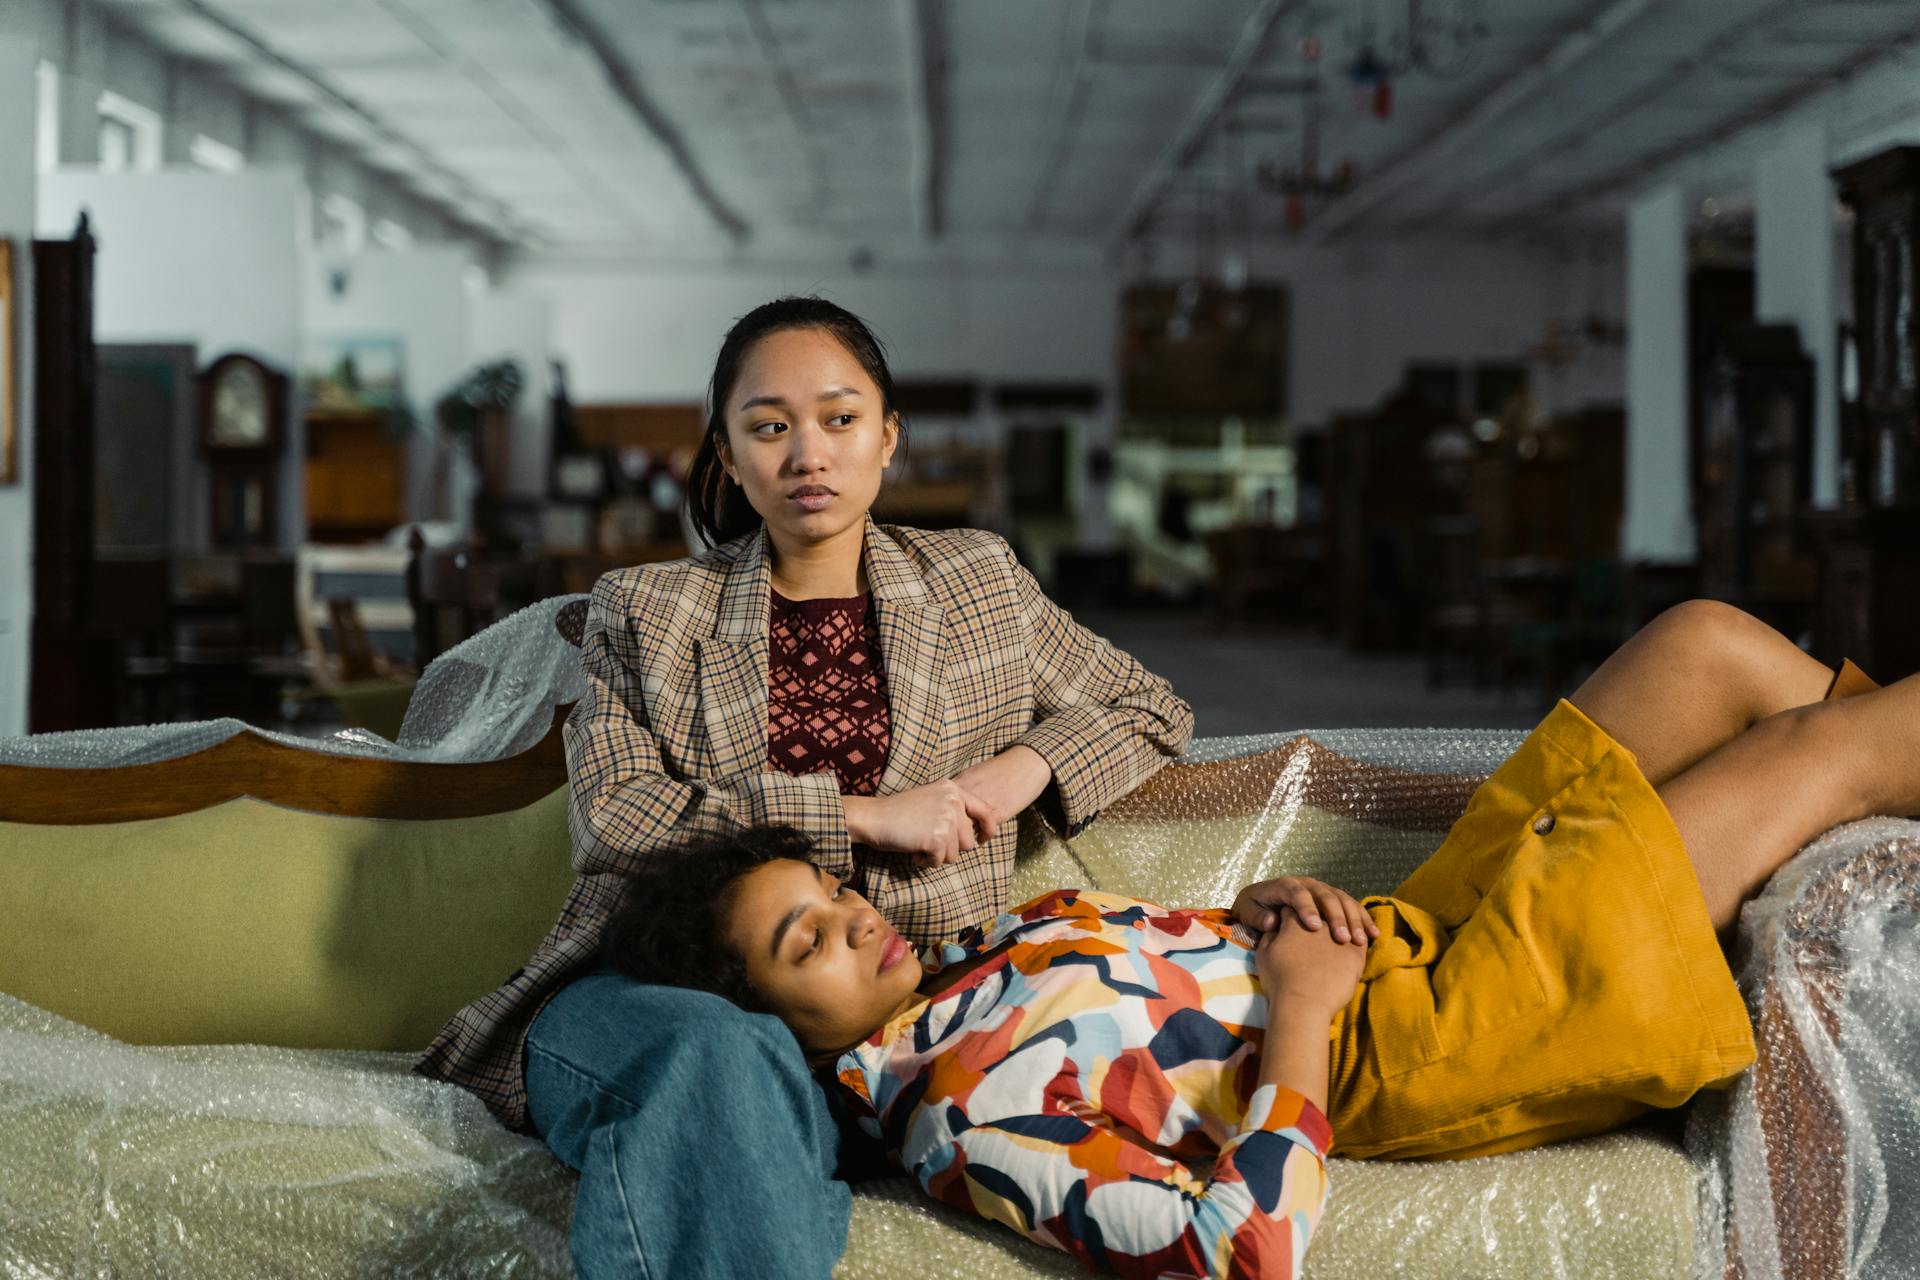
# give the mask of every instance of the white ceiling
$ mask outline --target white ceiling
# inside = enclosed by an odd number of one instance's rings
[[[1448,225],[1506,229],[1609,214],[1645,175],[1889,59],[1920,39],[1919,0],[1285,0],[105,0],[114,17],[167,50],[214,67],[252,94],[284,104],[311,125],[508,241],[543,248],[701,256],[743,246],[801,243],[998,247],[1065,243],[1115,250],[1140,231],[1220,237],[1284,233],[1283,200],[1254,181],[1260,165],[1299,166],[1308,107],[1300,83],[1317,75],[1321,168],[1352,160],[1359,180],[1345,196],[1308,202],[1310,235]],[[1375,46],[1402,44],[1410,6],[1439,30],[1477,23],[1486,33],[1460,52],[1441,34],[1427,42],[1434,68],[1396,76],[1390,119],[1366,112],[1345,76],[1372,16]],[[1316,62],[1300,52],[1306,36],[1324,46]]]

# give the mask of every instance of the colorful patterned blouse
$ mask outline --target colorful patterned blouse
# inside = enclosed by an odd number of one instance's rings
[[[1324,1207],[1330,1126],[1318,1107],[1293,1090],[1268,1085],[1255,1090],[1266,1012],[1250,940],[1225,910],[1172,910],[1115,894],[1059,889],[944,945],[938,969],[1007,946],[936,998],[913,1005],[838,1062],[836,1072],[864,1126],[899,1153],[903,1166],[936,1198],[1069,1252],[1091,1269],[1129,1275],[1294,1276]],[[1189,1165],[1215,1160],[1204,1177]]]

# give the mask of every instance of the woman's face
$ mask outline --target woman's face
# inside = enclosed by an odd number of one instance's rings
[[[723,924],[725,940],[744,960],[749,981],[769,1009],[789,1027],[809,1053],[841,1052],[867,1038],[912,1000],[923,973],[912,948],[861,897],[830,874],[804,862],[780,858],[755,869],[738,879],[730,893]]]
[[[730,477],[740,484],[748,502],[764,519],[777,546],[808,545],[832,540],[863,524],[898,441],[898,420],[883,413],[879,390],[858,361],[829,330],[801,329],[777,332],[759,340],[747,351],[725,408],[725,434],[718,451]]]

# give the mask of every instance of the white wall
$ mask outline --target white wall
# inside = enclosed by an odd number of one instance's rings
[[[16,480],[0,488],[0,737],[24,734],[27,729],[28,661],[30,651],[32,518],[31,457],[33,439],[31,242],[35,226],[35,69],[39,46],[35,41],[0,35],[0,237],[14,241],[15,369]]]
[[[1014,268],[918,264],[858,273],[833,265],[755,265],[732,268],[613,266],[529,257],[510,263],[503,284],[514,291],[544,298],[551,308],[553,348],[567,366],[570,395],[577,401],[700,401],[725,329],[751,308],[782,294],[818,293],[863,316],[886,343],[896,376],[974,374],[991,379],[1083,379],[1110,385],[1113,375],[1117,277],[1101,267]]]
[[[1526,361],[1528,349],[1544,340],[1550,320],[1577,323],[1591,312],[1614,320],[1623,314],[1625,289],[1619,242],[1608,239],[1560,245],[1492,242],[1484,239],[1427,236],[1384,240],[1356,247],[1281,247],[1254,255],[1255,274],[1283,281],[1290,290],[1289,417],[1298,424],[1320,424],[1338,412],[1372,409],[1398,386],[1409,362]],[[1597,403],[1620,404],[1624,394],[1621,350],[1595,346],[1564,370],[1535,367],[1532,390],[1543,412],[1571,411]]]
[[[1839,440],[1836,317],[1837,294],[1852,284],[1838,275],[1833,186],[1830,180],[1826,130],[1816,122],[1807,122],[1783,135],[1778,146],[1761,156],[1756,171],[1756,319],[1794,324],[1799,330],[1802,348],[1814,362],[1815,382],[1811,491],[1813,506],[1831,508],[1838,503]]]
[[[855,274],[840,264],[711,268],[578,263],[526,255],[509,263],[507,278],[516,289],[546,297],[552,308],[554,350],[566,361],[575,400],[699,400],[725,328],[745,310],[785,292],[819,292],[867,319],[888,343],[896,375],[972,374],[991,380],[1087,380],[1115,390],[1119,298],[1127,280],[1107,264],[910,264]],[[1409,361],[1523,360],[1553,318],[1576,320],[1593,311],[1617,319],[1624,311],[1624,270],[1618,241],[1556,246],[1499,244],[1481,240],[1422,238],[1331,249],[1266,247],[1254,255],[1253,275],[1289,288],[1288,417],[1297,423],[1321,424],[1335,412],[1372,408],[1398,385]],[[1541,372],[1534,391],[1549,411],[1622,400],[1622,353],[1602,348],[1562,373]]]
[[[435,511],[435,469],[438,462],[434,403],[469,369],[466,275],[471,259],[465,248],[442,246],[398,252],[374,251],[352,255],[313,253],[300,262],[303,285],[300,317],[309,337],[390,336],[400,339],[405,394],[418,420],[408,451],[407,515],[412,520],[440,518],[466,519],[473,475],[456,453],[449,458],[448,511]]]
[[[1628,218],[1628,335],[1626,359],[1627,413],[1626,503],[1622,535],[1622,554],[1630,561],[1683,564],[1694,560],[1696,546],[1688,487],[1689,439],[1687,345],[1687,195],[1677,186],[1665,186],[1632,204]]]
[[[96,264],[95,335],[99,342],[185,342],[197,344],[201,366],[229,351],[246,351],[292,377],[300,347],[299,207],[305,191],[295,170],[252,169],[232,176],[185,168],[152,173],[114,174],[65,169],[40,178],[38,224],[46,235],[67,235],[82,208],[89,211],[99,246]],[[297,403],[291,404],[280,486],[279,543],[285,550],[297,547],[305,528],[303,475],[304,435]],[[203,468],[194,468],[195,489],[180,496],[203,531],[208,503]],[[191,438],[177,447],[193,449]]]

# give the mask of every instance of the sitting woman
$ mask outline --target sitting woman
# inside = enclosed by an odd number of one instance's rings
[[[1920,676],[1874,693],[1782,711],[1686,761],[1684,726],[1720,702],[1670,689],[1653,757],[1637,757],[1575,702],[1637,727],[1659,707],[1623,679],[1661,640],[1631,642],[1477,790],[1444,844],[1391,896],[1355,900],[1331,886],[1290,878],[1248,886],[1229,910],[1175,910],[1113,894],[1060,889],[983,923],[917,965],[905,940],[849,885],[812,861],[810,838],[789,828],[748,829],[634,878],[606,936],[608,962],[634,977],[708,990],[783,1021],[823,1077],[930,1195],[1070,1253],[1091,1268],[1120,1274],[1284,1275],[1297,1273],[1326,1198],[1325,1156],[1457,1157],[1508,1151],[1605,1130],[1734,1079],[1754,1058],[1751,1028],[1719,944],[1743,902],[1796,848],[1825,828],[1870,814],[1920,812]]]

